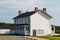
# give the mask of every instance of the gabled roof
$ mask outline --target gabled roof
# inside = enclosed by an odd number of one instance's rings
[[[21,17],[25,17],[33,15],[35,12],[36,11],[32,11],[30,12],[22,13],[22,14],[17,16],[12,19],[15,19]]]
[[[47,13],[46,13],[42,11],[44,13],[50,17],[52,18],[52,16]]]
[[[31,11],[31,12],[22,13],[22,14],[17,16],[12,19],[14,19],[22,17],[27,17],[32,15],[36,13],[35,11]],[[48,15],[50,14],[44,13],[41,9],[41,13],[42,12],[52,18],[52,16]],[[40,10],[37,11],[39,12]]]

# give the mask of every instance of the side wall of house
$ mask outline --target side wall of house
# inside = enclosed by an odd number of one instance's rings
[[[31,27],[30,30],[31,33],[30,34],[32,37],[34,35],[33,30],[36,30],[36,36],[42,36],[46,35],[51,34],[52,30],[51,32],[51,27],[49,21],[50,17],[49,19],[48,16],[47,16],[43,13],[42,12],[38,12],[33,15],[29,17],[31,17],[30,20],[30,24],[31,22],[30,27]],[[40,13],[41,13],[41,14],[40,15]]]

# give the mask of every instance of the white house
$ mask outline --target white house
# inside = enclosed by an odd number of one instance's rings
[[[7,26],[0,26],[0,34],[10,34],[10,28]]]
[[[14,34],[21,34],[33,36],[41,36],[50,35],[52,32],[51,27],[50,20],[52,17],[46,12],[46,8],[41,9],[39,10],[37,6],[36,8],[35,6],[34,11],[32,11],[28,12],[28,11],[24,13],[21,13],[21,11],[19,11],[18,16],[17,16],[13,18],[14,20],[14,26],[10,29],[13,29],[10,31]]]

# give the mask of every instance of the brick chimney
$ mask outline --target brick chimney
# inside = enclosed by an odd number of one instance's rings
[[[43,12],[47,13],[46,12],[46,8],[43,8]]]
[[[21,15],[21,11],[18,11],[18,15]]]
[[[38,12],[38,7],[35,7],[35,12]]]
[[[27,14],[29,11],[26,11]]]

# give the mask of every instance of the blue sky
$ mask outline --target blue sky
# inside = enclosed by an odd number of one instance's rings
[[[18,10],[21,10],[23,12],[27,11],[31,11],[34,10],[34,7],[37,6],[40,8],[38,9],[43,9],[41,8],[46,7],[47,9],[47,13],[53,16],[54,17],[50,20],[51,22],[51,24],[60,25],[60,7],[59,3],[60,5],[60,0],[0,0],[0,22],[6,22],[13,23],[13,22],[12,18],[18,15]]]

